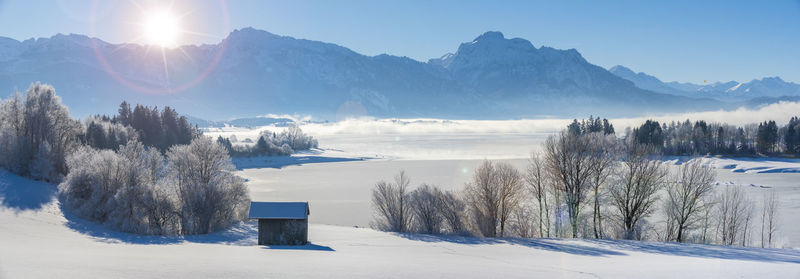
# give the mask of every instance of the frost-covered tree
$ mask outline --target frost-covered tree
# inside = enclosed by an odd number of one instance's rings
[[[81,130],[81,124],[70,117],[68,109],[62,103],[52,86],[34,83],[26,92],[24,97],[19,94],[15,94],[0,105],[0,139],[9,145],[5,146],[8,152],[0,155],[0,160],[6,168],[23,175],[31,176],[33,164],[37,164],[37,168],[46,165],[41,160],[34,162],[37,156],[46,154],[50,159],[54,173],[61,175],[66,174],[67,170],[65,157],[77,147],[77,136]],[[55,179],[56,175],[49,175],[48,180]],[[41,177],[41,169],[37,169],[37,176]],[[49,149],[40,152],[40,147]]]
[[[550,237],[550,213],[548,203],[548,184],[552,183],[548,175],[544,160],[539,153],[532,153],[529,159],[525,178],[528,188],[535,200],[538,206],[537,215],[538,213],[537,223],[538,227],[539,237]]]
[[[409,194],[410,204],[418,232],[429,234],[436,234],[440,233],[443,218],[442,213],[442,197],[443,193],[436,187],[423,184]]]
[[[716,201],[716,213],[715,215],[717,228],[718,242],[725,245],[734,245],[738,243],[746,244],[747,238],[747,232],[750,219],[752,215],[752,203],[745,195],[744,191],[735,185],[730,186],[725,186],[718,195]]]
[[[622,165],[616,180],[609,187],[611,205],[615,212],[616,221],[623,230],[621,237],[628,239],[639,239],[637,234],[641,221],[652,213],[658,199],[657,192],[665,186],[668,171],[661,161],[649,157],[651,147],[640,143],[635,140],[629,140],[626,146]]]
[[[773,240],[778,227],[778,215],[779,201],[775,191],[771,190],[769,193],[765,193],[763,197],[763,204],[761,218],[761,247],[773,247]]]
[[[592,169],[589,181],[593,191],[593,199],[594,203],[593,210],[593,232],[595,238],[603,238],[604,234],[603,232],[601,208],[601,201],[603,198],[603,193],[602,189],[606,186],[607,181],[611,176],[614,169],[617,163],[617,149],[616,136],[612,134],[605,134],[598,132],[594,132],[585,136],[589,137],[590,143],[591,162],[588,166]]]
[[[138,139],[138,133],[130,126],[126,126],[118,122],[113,122],[106,117],[93,116],[88,118],[84,121],[86,127],[84,131],[83,140],[84,143],[89,146],[100,149],[107,149],[118,150],[120,146],[125,144],[131,140]]]
[[[111,150],[99,150],[88,147],[82,147],[68,157],[69,174],[59,186],[59,192],[66,206],[81,217],[101,223],[121,231],[144,234],[189,234],[208,233],[244,219],[250,200],[242,179],[234,175],[230,160],[223,148],[210,140],[198,139],[189,145],[177,146],[169,151],[170,160],[166,167],[164,158],[155,147],[146,147],[140,142],[130,141],[115,152]]]
[[[50,181],[50,182],[58,180],[58,175],[55,169],[54,162],[55,161],[53,155],[50,145],[47,141],[43,141],[38,149],[38,150],[30,164],[30,174],[32,178],[44,181]]]
[[[592,157],[591,151],[592,147],[590,139],[587,137],[563,131],[558,136],[551,136],[544,142],[544,157],[548,171],[554,180],[553,185],[557,187],[558,195],[563,197],[569,219],[571,229],[572,237],[578,237],[578,232],[581,214],[581,209],[584,205],[587,194],[591,191],[591,179],[594,169],[591,165],[595,162]]]
[[[451,191],[446,191],[442,193],[441,200],[441,209],[440,209],[446,228],[450,233],[457,234],[462,234],[466,232],[466,228],[464,224],[464,219],[463,215],[465,210],[465,205],[464,201]]]
[[[500,200],[501,195],[498,182],[497,173],[494,163],[486,159],[474,172],[472,180],[466,184],[465,191],[467,198],[467,202],[471,213],[471,217],[479,234],[485,237],[493,237],[497,236],[497,227],[499,222]]]
[[[668,232],[670,240],[674,240],[680,242],[684,242],[691,230],[695,229],[701,223],[704,216],[704,212],[707,211],[711,196],[713,193],[713,184],[716,179],[715,172],[710,168],[705,166],[698,160],[692,160],[683,164],[678,170],[674,178],[674,183],[669,184],[667,188],[667,196],[665,202],[665,213],[669,227]]]
[[[498,215],[500,237],[506,236],[506,226],[515,211],[518,211],[518,209],[525,196],[523,178],[518,170],[507,162],[500,162],[495,165],[498,191],[499,206]]]
[[[395,177],[394,183],[383,181],[377,182],[375,187],[372,192],[372,204],[375,214],[375,219],[372,226],[380,230],[396,232],[406,232],[410,230],[413,219],[412,209],[410,205],[410,198],[408,188],[410,184],[410,180],[403,170]]]
[[[208,137],[198,137],[188,145],[181,145],[173,146],[167,153],[167,160],[166,175],[176,189],[181,218],[181,234],[202,234],[214,231],[227,226],[246,217],[250,199],[243,179],[234,174],[235,170],[226,149]]]

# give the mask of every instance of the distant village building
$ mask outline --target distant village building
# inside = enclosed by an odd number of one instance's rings
[[[310,213],[309,207],[307,202],[251,202],[248,219],[258,219],[258,245],[305,245],[308,241],[308,216]]]

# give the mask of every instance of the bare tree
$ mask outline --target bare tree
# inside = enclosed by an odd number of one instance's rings
[[[554,184],[564,196],[564,200],[569,217],[572,233],[572,237],[578,237],[578,229],[580,222],[580,210],[583,205],[586,194],[590,191],[591,187],[590,179],[593,172],[590,141],[587,137],[562,131],[558,136],[551,136],[544,142],[544,157],[547,165],[548,171],[552,176],[554,180]]]
[[[601,199],[602,195],[601,188],[605,185],[607,180],[611,175],[614,168],[617,162],[616,145],[616,137],[612,134],[606,135],[601,132],[598,132],[586,135],[590,138],[591,146],[590,167],[591,169],[590,182],[592,186],[594,196],[593,219],[593,232],[595,238],[603,238],[601,207]]]
[[[773,247],[773,238],[778,227],[777,218],[779,202],[775,191],[771,190],[768,194],[764,193],[763,202],[762,213],[761,217],[762,221],[761,228],[761,247]]]
[[[535,198],[538,205],[538,225],[539,237],[550,237],[550,217],[549,208],[547,202],[547,185],[549,182],[545,163],[540,154],[534,152],[529,159],[525,180],[532,195]]]
[[[636,238],[637,226],[641,220],[650,215],[658,198],[657,193],[665,184],[668,171],[660,161],[649,158],[649,147],[639,144],[634,141],[629,141],[626,147],[625,158],[617,181],[610,186],[611,204],[616,210],[618,221],[624,230],[622,238],[631,239]]]
[[[465,191],[472,216],[478,231],[482,236],[489,237],[495,237],[497,233],[498,217],[500,209],[500,197],[501,195],[497,180],[498,180],[494,164],[490,161],[486,160],[475,170],[472,180],[466,184]]]
[[[442,192],[441,201],[441,213],[446,225],[451,233],[460,234],[466,231],[463,221],[463,214],[465,207],[465,205],[463,201],[451,191]]]
[[[440,233],[440,228],[442,221],[442,197],[443,193],[437,188],[424,184],[419,187],[410,193],[410,205],[414,214],[414,219],[416,222],[418,231],[427,234],[436,234]]]
[[[721,244],[728,245],[733,245],[737,243],[745,243],[746,239],[746,233],[749,217],[752,213],[751,202],[746,198],[743,190],[735,186],[726,186],[724,190],[717,196],[717,205],[716,220],[718,237]]]
[[[511,216],[512,213],[518,208],[524,197],[524,189],[522,176],[518,170],[507,162],[501,162],[496,164],[495,170],[497,173],[497,186],[499,189],[499,212],[500,237],[505,237],[506,225]]]
[[[684,242],[688,232],[696,227],[703,217],[703,213],[707,208],[708,198],[713,192],[713,184],[716,179],[715,172],[711,169],[702,165],[699,160],[693,160],[683,164],[679,169],[674,178],[675,182],[669,185],[667,189],[667,197],[665,207],[666,214],[671,226],[674,231],[674,240],[680,242]]]
[[[531,203],[524,203],[514,209],[512,213],[509,232],[517,237],[528,238],[535,237],[537,233],[537,229],[536,224],[538,223],[536,219],[533,215],[533,209],[534,205]],[[541,235],[540,231],[538,235]]]
[[[375,225],[377,229],[388,231],[401,232],[407,232],[410,228],[412,220],[411,208],[409,204],[409,195],[407,191],[410,181],[403,170],[396,176],[394,183],[388,183],[384,181],[379,181],[372,193],[372,204],[376,212],[376,216]]]

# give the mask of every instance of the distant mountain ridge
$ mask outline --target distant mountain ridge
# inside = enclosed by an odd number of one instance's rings
[[[134,44],[112,44],[82,35],[60,35],[21,42],[0,37],[0,89],[10,93],[15,88],[23,92],[31,82],[40,81],[52,84],[75,115],[82,116],[97,113],[112,113],[121,101],[173,107],[184,113],[206,119],[226,119],[266,114],[311,115],[318,119],[333,120],[351,116],[467,118],[472,119],[505,119],[548,116],[582,117],[589,114],[602,114],[609,117],[722,108],[727,105],[711,99],[672,95],[655,90],[638,88],[635,84],[585,60],[576,49],[560,50],[547,47],[536,47],[527,40],[518,38],[506,39],[501,32],[487,32],[459,46],[456,52],[426,62],[390,55],[366,56],[334,44],[276,35],[262,30],[244,28],[232,32],[219,44],[181,47],[164,51]],[[188,89],[173,93],[148,92],[142,89],[179,88],[191,83]]]
[[[723,82],[717,82],[706,85],[701,85],[689,83],[667,82],[663,82],[657,78],[642,72],[637,73],[630,69],[620,65],[609,68],[610,72],[620,77],[633,82],[638,87],[656,92],[691,97],[701,97],[712,98],[724,101],[743,101],[757,99],[764,100],[783,97],[796,97],[800,96],[800,84],[785,81],[778,77],[767,77],[760,79],[755,79],[749,82],[744,83],[735,81]]]

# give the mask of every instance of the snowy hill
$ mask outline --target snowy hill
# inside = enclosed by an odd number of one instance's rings
[[[620,65],[609,68],[610,72],[620,77],[633,82],[638,87],[656,92],[691,97],[703,97],[712,98],[724,101],[748,101],[759,104],[767,102],[776,102],[782,97],[787,98],[800,97],[800,84],[785,81],[778,77],[767,77],[760,79],[755,79],[749,82],[739,82],[735,81],[721,82],[717,82],[706,85],[701,85],[689,83],[669,82],[665,83],[655,77],[642,72],[636,73],[630,69]]]
[[[365,56],[338,45],[277,35],[261,30],[246,28],[233,31],[219,44],[181,47],[164,51],[135,44],[112,44],[81,35],[59,35],[20,42],[5,38],[0,39],[0,89],[10,94],[14,89],[25,90],[31,82],[40,81],[52,84],[76,116],[98,113],[113,113],[120,102],[169,105],[184,113],[208,119],[225,119],[270,113],[312,115],[319,119],[335,120],[350,116],[469,118],[479,119],[514,118],[548,115],[572,116],[592,113],[612,116],[626,116],[657,112],[677,112],[721,107],[718,102],[680,97],[647,91],[588,62],[575,50],[559,50],[547,47],[534,47],[529,41],[517,38],[508,39],[498,32],[488,32],[458,47],[457,52],[425,63],[407,58],[388,55]]]
[[[175,237],[141,236],[115,232],[64,213],[54,197],[53,185],[31,181],[0,170],[0,248],[0,278],[149,278],[156,277],[179,278],[252,278],[256,277],[291,278],[485,278],[490,277],[513,278],[548,277],[571,278],[639,278],[644,274],[649,278],[797,278],[800,274],[800,250],[748,248],[685,244],[607,240],[536,239],[491,239],[451,236],[408,235],[380,232],[369,229],[313,224],[309,228],[309,245],[297,247],[256,247],[256,224],[250,222],[210,235]]]

